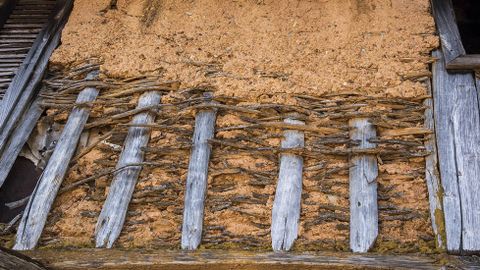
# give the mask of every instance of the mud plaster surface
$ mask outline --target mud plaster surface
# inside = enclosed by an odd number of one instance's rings
[[[403,78],[427,70],[426,58],[432,48],[437,47],[438,41],[434,34],[434,22],[429,12],[429,0],[362,0],[280,1],[258,0],[224,1],[204,0],[187,1],[161,0],[150,1],[138,0],[129,1],[118,0],[118,9],[107,10],[109,0],[76,0],[73,12],[63,33],[62,44],[51,59],[55,63],[62,64],[91,57],[98,57],[104,60],[103,70],[110,76],[119,77],[135,76],[147,72],[155,71],[163,73],[166,79],[179,80],[184,87],[207,85],[214,87],[218,94],[244,97],[254,102],[293,102],[290,95],[304,93],[319,94],[327,92],[350,91],[354,90],[372,94],[398,96],[415,96],[425,94],[425,89],[420,84]]]
[[[188,1],[118,1],[118,10],[105,10],[109,1],[76,0],[73,12],[62,36],[62,44],[52,58],[52,63],[62,65],[92,57],[103,59],[102,71],[110,77],[128,77],[154,72],[163,74],[166,80],[180,80],[182,88],[203,85],[214,87],[216,94],[243,97],[247,102],[264,103],[269,102],[294,103],[293,94],[319,95],[326,92],[355,91],[382,96],[414,97],[425,95],[425,89],[422,84],[405,78],[428,71],[429,51],[437,45],[437,38],[433,35],[434,27],[427,0],[357,1],[351,0],[331,1],[214,1],[210,0]],[[431,250],[432,239],[428,213],[427,192],[422,172],[424,160],[387,163],[380,166],[379,181],[384,199],[380,201],[380,206],[390,204],[425,212],[423,217],[405,221],[381,221],[378,251],[422,251],[424,246]],[[116,246],[133,247],[179,246],[184,184],[187,175],[184,169],[171,172],[159,169],[149,169],[142,172],[137,189],[143,189],[169,183],[176,183],[151,202],[131,203],[124,230]],[[305,172],[300,233],[295,249],[325,249],[348,250],[348,222],[335,220],[312,224],[307,222],[316,220],[325,205],[335,206],[334,213],[341,215],[348,206],[348,173],[333,174],[322,182],[313,179]],[[42,240],[44,245],[75,246],[93,246],[94,227],[112,177],[101,177],[93,184],[59,196],[52,212]],[[247,205],[248,214],[228,210],[217,212],[206,209],[205,226],[212,226],[203,237],[212,239],[220,234],[214,230],[218,224],[239,238],[250,236],[260,239],[260,247],[269,247],[269,230],[253,226],[251,221],[269,224],[276,180],[263,188],[251,188],[244,185],[250,178],[240,175],[209,178],[209,193],[207,198],[213,198],[210,188],[221,182],[235,182],[235,188],[222,195],[240,195],[251,196],[254,192],[268,196],[264,205]],[[65,184],[87,177],[106,167],[105,160],[113,167],[119,154],[97,149],[80,160],[78,166],[70,170]],[[277,170],[276,166],[263,159],[246,156],[225,157],[231,166],[248,167],[260,171]],[[151,138],[162,137],[150,146],[176,145],[178,135],[156,133]],[[234,118],[220,117],[216,124],[228,126],[236,123]],[[329,165],[345,166],[348,160],[329,157]],[[330,193],[322,191],[323,184],[330,187]],[[179,161],[178,156],[170,156],[166,160]],[[316,161],[306,160],[306,166],[315,165]],[[210,165],[218,165],[221,161],[215,160]],[[402,250],[398,248],[403,244],[407,247]],[[157,13],[151,10],[159,6]],[[101,159],[104,163],[94,163]]]

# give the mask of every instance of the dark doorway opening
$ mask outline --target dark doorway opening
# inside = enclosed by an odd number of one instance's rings
[[[456,18],[462,42],[467,54],[480,54],[480,0],[452,0]]]
[[[24,210],[26,206],[26,203],[21,204],[17,207],[11,208],[6,205],[7,204],[24,199],[32,193],[42,172],[39,168],[37,168],[33,162],[23,157],[18,157],[7,178],[0,189],[0,223],[8,223]]]

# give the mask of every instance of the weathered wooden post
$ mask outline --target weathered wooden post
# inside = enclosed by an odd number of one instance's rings
[[[204,213],[204,204],[207,187],[208,168],[211,150],[211,145],[207,142],[214,137],[214,133],[216,118],[216,110],[210,109],[197,112],[195,119],[195,128],[193,138],[193,142],[189,164],[186,185],[183,219],[181,245],[182,249],[193,250],[197,248],[201,241]]]
[[[292,246],[298,235],[298,224],[300,215],[303,172],[303,157],[289,153],[283,153],[280,158],[279,180],[278,180],[272,212],[272,222],[271,227],[272,247],[274,251],[289,250]],[[283,149],[296,148],[304,148],[304,132],[293,130],[286,130],[284,133],[284,138],[281,145]],[[304,122],[291,119],[285,119],[284,122],[288,124],[299,125],[304,125]]]
[[[353,252],[367,252],[374,244],[378,234],[378,218],[377,185],[378,167],[376,157],[371,155],[356,155],[349,158],[352,166],[349,171],[350,214],[350,247]],[[350,139],[359,141],[359,145],[354,148],[361,149],[375,148],[377,146],[368,140],[376,137],[376,131],[372,124],[366,119],[360,118],[358,119],[353,119],[349,121],[350,129]]]
[[[43,111],[39,104],[38,100],[35,100],[30,106],[30,108],[25,112],[20,121],[18,125],[13,132],[6,145],[0,157],[0,187],[2,186],[17,158],[23,147],[27,141]]]
[[[457,73],[447,72],[443,52],[435,51],[433,55],[438,59],[433,65],[432,71],[433,75],[433,88],[435,129],[437,141],[441,180],[443,191],[443,207],[445,219],[445,232],[447,240],[447,250],[451,252],[475,252],[480,250],[480,197],[480,150],[478,146],[480,139],[480,118],[478,92],[473,73]]]
[[[432,98],[426,98],[423,103],[426,108],[424,114],[425,118],[424,123],[425,128],[430,129],[433,133],[428,135],[427,140],[425,140],[425,150],[429,152],[429,155],[425,157],[426,164],[425,173],[425,178],[427,185],[429,195],[430,215],[432,224],[432,228],[435,235],[436,243],[437,248],[445,249],[445,241],[444,232],[440,231],[445,229],[442,201],[442,193],[440,179],[440,174],[438,168],[437,152],[434,121],[433,112],[433,102]],[[428,95],[432,95],[430,79],[426,84],[427,84]]]
[[[35,248],[40,237],[46,222],[48,214],[56,197],[59,188],[63,180],[68,168],[69,162],[74,153],[83,128],[89,117],[90,107],[84,105],[95,100],[99,91],[95,88],[88,87],[82,90],[79,94],[76,101],[77,106],[73,108],[65,126],[49,161],[39,180],[35,189],[30,198],[18,228],[14,250],[29,250]],[[98,75],[95,71],[87,75],[87,79],[93,79]]]
[[[126,167],[115,174],[106,200],[104,204],[97,223],[95,232],[96,236],[96,247],[104,247],[111,248],[120,234],[123,226],[130,201],[142,167],[140,166],[129,166],[129,164],[137,164],[143,162],[144,158],[144,152],[142,148],[146,147],[150,138],[150,128],[142,126],[150,124],[154,122],[156,114],[150,111],[141,113],[134,116],[125,141],[123,150],[119,158],[117,165],[117,169]],[[154,106],[159,104],[161,99],[161,94],[156,91],[143,93],[138,102],[137,109]]]

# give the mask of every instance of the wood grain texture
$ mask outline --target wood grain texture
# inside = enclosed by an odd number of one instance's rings
[[[18,125],[13,132],[12,135],[8,141],[6,146],[0,157],[0,188],[2,186],[18,156],[29,137],[36,125],[38,120],[42,114],[43,110],[39,105],[40,100],[36,99],[30,106],[29,110],[26,111],[22,117]]]
[[[207,250],[195,252],[188,252],[172,250],[119,250],[115,249],[107,250],[43,250],[39,250],[26,252],[27,255],[44,263],[52,269],[152,269],[173,269],[184,270],[188,269],[253,270],[318,269],[330,270],[375,269],[413,269],[417,270],[464,269],[475,269],[475,264],[478,270],[479,260],[474,258],[467,262],[468,258],[460,258],[443,254],[436,256],[369,254],[356,254],[340,252],[310,252],[306,254],[292,252],[286,253],[229,251],[223,250]],[[449,268],[442,265],[449,265]]]
[[[466,53],[462,43],[455,17],[454,8],[453,10],[452,0],[432,0],[432,8],[440,39],[441,40],[442,50],[445,56],[444,58],[447,64],[456,58]]]
[[[297,155],[285,153],[280,156],[280,161],[279,178],[277,184],[275,196],[272,211],[272,222],[271,227],[272,247],[274,251],[286,250],[290,250],[298,236],[298,225],[301,207],[301,200],[303,173],[303,157]],[[283,149],[294,148],[304,148],[304,133],[296,130],[286,130],[281,145]],[[285,123],[291,125],[304,125],[305,123],[301,121],[290,119],[285,119]]]
[[[123,226],[130,201],[142,167],[140,166],[127,166],[130,164],[137,164],[144,161],[144,151],[141,149],[147,146],[150,138],[150,128],[137,126],[133,126],[129,128],[119,160],[116,167],[118,169],[125,167],[126,168],[116,173],[110,187],[108,195],[98,219],[95,231],[96,241],[96,247],[104,247],[111,248],[120,234]],[[161,99],[161,92],[153,91],[142,94],[138,102],[137,109],[154,106],[159,104]],[[154,122],[156,114],[150,110],[133,116],[132,125],[148,125]]]
[[[430,216],[432,224],[432,228],[435,235],[436,243],[436,247],[442,250],[446,249],[444,232],[445,228],[443,208],[442,204],[443,196],[443,191],[440,180],[440,173],[438,168],[438,164],[436,140],[435,133],[427,135],[427,139],[424,144],[426,149],[430,154],[425,157],[425,178],[429,195]],[[424,114],[425,118],[424,127],[434,132],[435,128],[433,113],[433,106],[434,106],[432,98],[426,98],[423,103],[426,108]],[[431,81],[427,80],[427,87],[428,95],[432,95],[431,86]]]
[[[193,250],[197,248],[201,242],[204,213],[204,205],[207,187],[208,166],[211,152],[211,145],[207,142],[214,137],[214,133],[216,118],[216,110],[206,110],[197,112],[195,119],[195,128],[192,141],[193,141],[188,170],[185,195],[182,230],[181,245],[182,249]]]
[[[56,197],[59,188],[67,171],[69,163],[75,151],[79,139],[89,115],[90,108],[83,106],[78,106],[73,109],[69,117],[55,148],[43,173],[38,182],[25,210],[18,228],[14,249],[17,250],[26,250],[35,248],[40,237],[47,219],[48,214]],[[98,90],[94,88],[86,88],[79,93],[76,102],[78,104],[87,103],[95,100],[98,94]],[[96,76],[95,74],[90,74],[89,77]]]
[[[452,252],[471,252],[480,250],[480,235],[477,230],[480,226],[480,178],[480,150],[478,146],[480,142],[480,116],[478,96],[473,73],[448,73],[444,66],[442,53],[436,51],[433,56],[441,59],[433,65],[434,91],[434,112],[441,180],[444,191],[443,203],[444,207],[447,242],[447,249]]]
[[[43,77],[49,58],[60,42],[61,31],[69,15],[73,5],[73,0],[57,1],[55,11],[50,21],[46,26],[39,34],[26,57],[23,63],[6,92],[0,104],[0,151],[2,151],[15,125],[23,114],[31,100],[37,88]]]
[[[349,171],[350,214],[350,247],[353,252],[368,252],[375,242],[378,235],[378,218],[377,185],[378,167],[376,157],[371,155],[359,155],[350,157],[350,162],[352,166]],[[350,128],[350,138],[359,142],[359,145],[355,148],[362,149],[375,148],[375,144],[368,141],[376,137],[376,131],[374,127],[367,119],[360,118],[358,119],[353,119],[349,121]]]

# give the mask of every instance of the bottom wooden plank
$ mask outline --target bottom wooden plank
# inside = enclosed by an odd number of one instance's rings
[[[0,269],[6,269],[10,270],[11,269],[34,270],[46,270],[43,265],[20,253],[14,251],[3,249],[5,248],[0,247]]]
[[[85,250],[71,250],[67,251],[57,250],[42,250],[23,252],[27,255],[43,263],[51,269],[213,269],[217,270],[230,269],[240,270],[245,269],[264,269],[268,270],[283,269],[477,269],[480,261],[478,257],[457,257],[445,255],[431,256],[401,255],[358,254],[335,252],[307,253],[284,253],[262,252],[225,251],[219,250],[213,251],[184,251],[162,250],[151,251],[139,250],[97,250],[87,249]]]

